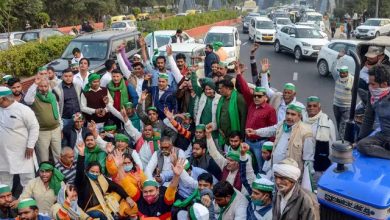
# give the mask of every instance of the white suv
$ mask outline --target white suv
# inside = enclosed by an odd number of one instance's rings
[[[295,59],[299,60],[305,57],[317,57],[320,50],[325,44],[329,42],[326,38],[323,37],[319,31],[312,27],[297,25],[287,25],[289,26],[284,26],[281,30],[276,32],[276,39],[274,45],[275,52],[279,53],[283,50],[294,53]]]
[[[212,44],[215,42],[219,41],[223,43],[223,47],[222,47],[228,54],[228,60],[231,61],[238,60],[240,56],[240,48],[241,42],[237,28],[233,26],[215,26],[210,28],[210,29],[206,34],[204,40],[199,42],[206,44]]]
[[[269,18],[265,17],[255,17],[251,19],[249,27],[249,39],[254,41],[255,42],[263,42],[274,43],[276,31],[273,23]]]
[[[369,19],[364,23],[356,28],[355,35],[357,39],[362,38],[373,38],[390,33],[390,19],[371,18],[373,19]]]

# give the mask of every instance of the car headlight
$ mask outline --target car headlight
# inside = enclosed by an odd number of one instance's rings
[[[260,31],[256,31],[256,35],[261,35],[261,32]]]
[[[230,51],[229,53],[229,57],[235,57],[235,52],[234,51]]]
[[[302,42],[302,45],[306,47],[310,47],[311,45],[305,42]]]

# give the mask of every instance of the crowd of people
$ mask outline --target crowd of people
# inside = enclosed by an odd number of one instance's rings
[[[117,47],[117,60],[106,60],[104,74],[89,72],[90,61],[77,49],[73,50],[75,56],[70,67],[63,71],[61,80],[57,78],[52,67],[39,69],[33,84],[24,92],[19,78],[7,77],[5,86],[0,86],[0,162],[0,219],[42,220],[47,219],[181,219],[200,220],[319,219],[319,206],[315,193],[316,184],[323,173],[332,163],[329,159],[330,147],[337,137],[336,128],[342,133],[345,116],[351,101],[351,81],[353,77],[345,66],[340,68],[333,101],[337,125],[321,109],[321,99],[313,95],[304,100],[298,101],[296,96],[299,89],[288,81],[280,91],[271,86],[272,74],[268,58],[262,59],[258,70],[255,54],[260,45],[254,44],[250,52],[251,74],[245,78],[246,67],[238,61],[227,63],[220,60],[212,45],[207,45],[204,60],[204,77],[198,76],[199,66],[188,66],[184,54],[177,54],[174,58],[171,47],[167,45],[167,55],[148,58],[145,40],[141,37],[138,41],[142,54],[127,58],[124,45]],[[362,153],[371,154],[370,146],[374,143],[377,150],[376,156],[389,157],[389,112],[390,70],[387,65],[368,65],[369,115],[371,123],[366,126],[360,140]],[[374,115],[379,117],[381,132],[375,136],[366,137],[375,120]],[[302,181],[305,176],[313,177],[314,182],[308,185]],[[20,184],[24,188],[19,196],[13,189]],[[252,78],[255,88],[249,87],[246,78]],[[13,181],[17,175],[19,182]]]

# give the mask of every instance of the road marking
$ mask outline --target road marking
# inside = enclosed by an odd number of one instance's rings
[[[247,41],[242,44],[244,46],[249,42]]]
[[[299,63],[300,62],[296,59],[295,58],[295,63]]]
[[[297,81],[298,79],[298,74],[299,73],[295,72],[293,74],[293,81]]]

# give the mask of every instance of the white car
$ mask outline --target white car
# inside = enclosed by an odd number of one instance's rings
[[[145,38],[146,44],[147,44],[149,57],[153,57],[153,50],[157,49],[170,43],[171,41],[171,37],[176,34],[176,30],[161,30],[159,31],[155,31],[148,34]],[[182,38],[183,36],[184,43],[195,43],[195,39],[191,37],[185,32],[183,30],[182,34]]]
[[[137,28],[136,21],[130,20],[124,20],[116,22],[115,22],[111,24],[111,28],[112,30],[123,31],[137,31]]]
[[[303,22],[299,22],[295,24],[298,25],[308,26],[312,27],[316,29],[320,32],[323,37],[329,40],[329,36],[323,31],[320,28],[319,24],[317,23],[311,23]]]
[[[325,25],[323,21],[323,15],[317,12],[306,12],[301,20],[301,22],[304,22],[316,24],[319,26],[321,31],[325,31]]]
[[[240,56],[240,48],[241,42],[240,40],[238,31],[236,27],[232,26],[215,26],[210,28],[210,29],[205,36],[204,41],[201,43],[208,44],[213,44],[213,42],[218,42],[218,41],[222,42],[224,46],[222,47],[228,54],[228,60],[235,61],[233,60],[238,60]]]
[[[9,39],[7,38],[14,39],[18,39],[20,40],[24,32],[7,32],[5,33],[0,33],[0,39]]]
[[[194,60],[190,58],[197,56],[195,57],[205,56],[205,49],[206,45],[205,44],[193,43],[175,43],[171,44],[173,55],[174,59],[175,58],[177,54],[181,53],[185,55],[186,57],[186,64],[189,65],[198,65],[199,67],[198,71],[202,71],[201,72],[197,73],[199,77],[199,73],[202,77],[204,74],[203,61],[202,63],[199,59]],[[158,49],[159,51],[159,55],[166,56],[166,46],[163,46]],[[170,69],[169,66],[168,69]]]
[[[276,38],[274,45],[275,52],[279,53],[283,50],[294,53],[295,59],[299,60],[305,57],[317,57],[320,50],[323,46],[329,42],[328,40],[324,38],[319,31],[314,28],[306,26],[296,25],[289,25],[284,27],[279,31],[277,31]]]
[[[355,63],[352,57],[346,54],[349,50],[356,51],[356,48],[359,41],[353,40],[332,40],[332,41],[323,46],[318,56],[317,61],[317,65],[318,73],[322,76],[328,76],[330,72],[334,78],[338,74],[337,69],[342,66],[348,66],[350,73],[355,74]],[[338,58],[339,54],[344,54],[343,56]]]
[[[10,44],[12,46],[20,45],[25,43],[27,43],[23,41],[18,39],[11,39],[9,42],[8,39],[0,39],[0,51],[6,50],[9,49]]]
[[[275,21],[275,26],[277,30],[279,30],[283,27],[287,25],[291,25],[293,24],[290,19],[291,18],[287,18],[279,17],[281,18],[276,18]]]
[[[357,39],[362,38],[373,38],[390,33],[390,19],[373,18],[371,19],[366,20],[366,22],[356,28],[355,33],[355,35]]]
[[[269,18],[263,17],[255,17],[251,19],[249,29],[249,40],[253,40],[255,42],[266,43],[264,42],[270,43],[274,43],[275,41],[275,37],[276,31],[273,23]]]
[[[249,13],[243,20],[242,18],[243,27],[242,32],[244,33],[248,33],[249,29],[250,21],[253,17],[260,17],[260,14],[258,13]]]

